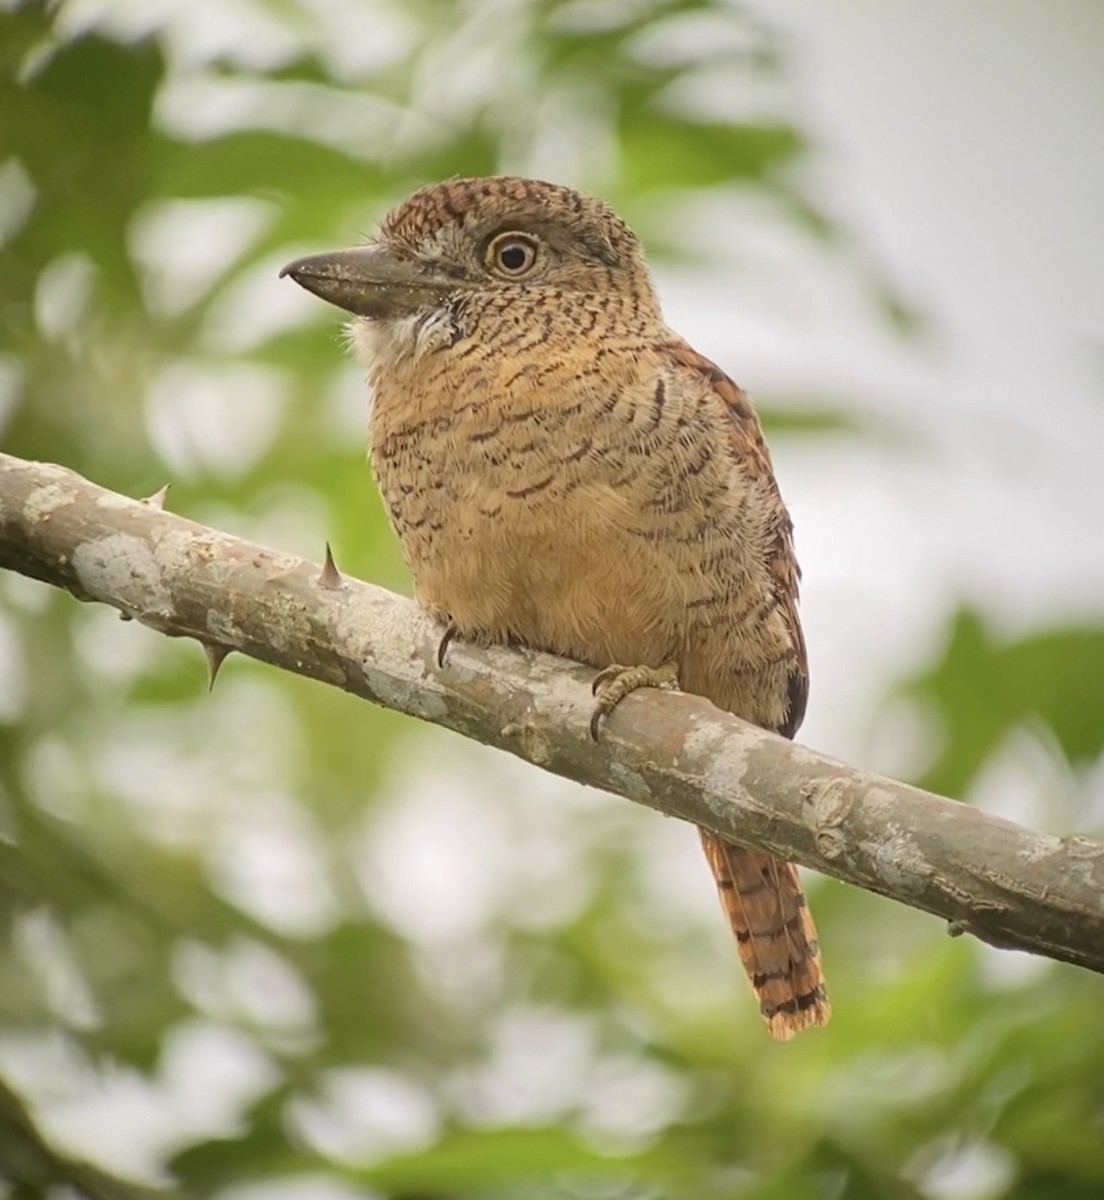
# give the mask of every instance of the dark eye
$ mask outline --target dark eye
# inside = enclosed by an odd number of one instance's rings
[[[489,244],[486,257],[488,267],[496,273],[511,278],[519,278],[529,273],[536,263],[538,247],[536,240],[528,235],[515,232],[509,232],[498,235]]]

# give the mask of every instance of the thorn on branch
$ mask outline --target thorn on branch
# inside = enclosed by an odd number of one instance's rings
[[[326,550],[325,561],[317,580],[317,585],[321,588],[328,590],[338,590],[344,585],[344,579],[336,565],[333,557],[330,544],[326,542]]]
[[[233,649],[216,643],[201,642],[208,666],[208,691],[213,690],[218,674],[223,663]]]
[[[166,484],[156,492],[140,501],[144,505],[157,510],[164,510],[166,500],[171,484]]]
[[[948,936],[955,938],[964,935],[967,931],[966,925],[961,921],[956,919],[948,920],[947,927]]]

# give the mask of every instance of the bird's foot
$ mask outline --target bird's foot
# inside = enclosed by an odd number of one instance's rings
[[[600,672],[593,681],[592,690],[597,699],[590,723],[590,732],[593,739],[598,740],[600,724],[603,717],[608,717],[616,706],[628,695],[635,690],[647,687],[668,690],[679,690],[677,667],[672,662],[659,667],[611,665]]]

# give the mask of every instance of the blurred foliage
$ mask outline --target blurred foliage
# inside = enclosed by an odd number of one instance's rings
[[[39,1195],[65,1180],[92,1197],[145,1195],[83,1163],[207,1196],[510,1200],[686,1198],[1097,1197],[1104,1194],[1104,1030],[1100,981],[1073,969],[1005,957],[945,936],[930,919],[825,881],[813,886],[837,1007],[831,1029],[783,1048],[769,1043],[742,993],[722,927],[681,906],[679,829],[314,685],[233,661],[209,697],[200,653],[19,579],[0,580],[0,1064],[45,1136],[12,1091],[0,1094],[0,1170],[11,1196]],[[769,26],[737,6],[708,0],[371,0],[103,0],[49,5],[0,3],[0,417],[7,452],[62,462],[129,495],[149,494],[170,478],[178,512],[314,556],[328,537],[346,569],[401,588],[401,566],[364,467],[362,386],[339,352],[332,316],[276,279],[276,268],[302,250],[351,242],[412,185],[458,173],[540,169],[601,190],[663,255],[691,255],[673,231],[680,201],[702,189],[754,189],[812,238],[846,240],[792,182],[804,141],[784,113],[785,58]],[[1104,640],[1099,629],[1056,630],[1004,644],[973,614],[959,617],[943,657],[908,690],[946,734],[922,781],[962,797],[1016,731],[1034,731],[1075,767],[1100,758]],[[853,417],[804,400],[765,416],[779,436],[862,432]],[[900,323],[903,306],[882,294],[887,317]]]
[[[1051,733],[1068,761],[1090,766],[1104,751],[1104,676],[1099,669],[1104,661],[1104,627],[1056,628],[1007,642],[994,636],[977,613],[963,611],[955,620],[942,659],[904,688],[906,694],[933,707],[946,731],[940,754],[918,781],[921,786],[948,795],[960,795],[1013,728],[1034,722]]]

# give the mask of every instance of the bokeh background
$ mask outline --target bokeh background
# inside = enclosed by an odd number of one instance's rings
[[[797,530],[814,686],[803,741],[1052,832],[1104,833],[1104,166],[1104,8],[1090,0],[779,0],[76,0],[48,5],[0,0],[0,427],[4,451],[59,462],[135,497],[169,483],[175,512],[313,558],[329,539],[343,569],[400,591],[409,586],[364,463],[367,397],[341,346],[339,315],[276,276],[294,255],[353,243],[404,193],[433,178],[503,170],[541,175],[600,192],[636,227],[649,246],[671,323],[758,397]],[[1104,982],[1084,971],[949,938],[935,919],[821,878],[809,878],[837,1014],[827,1031],[771,1045],[747,993],[692,829],[305,681],[232,657],[209,696],[202,653],[19,577],[2,578],[0,596],[0,1195],[133,1197],[122,1178],[224,1200],[802,1200],[816,1198],[1095,1200],[1104,1195]]]

